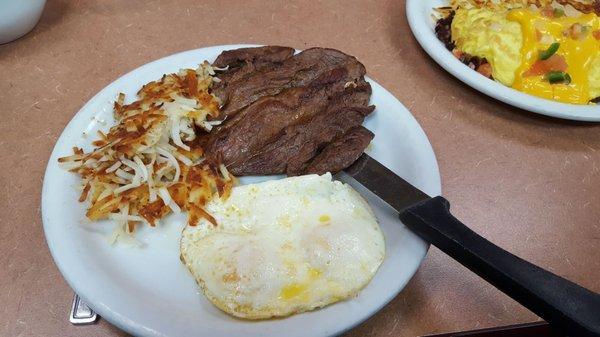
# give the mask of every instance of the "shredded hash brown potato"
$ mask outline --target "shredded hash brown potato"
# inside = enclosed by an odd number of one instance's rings
[[[74,154],[57,160],[64,168],[81,176],[83,180],[79,202],[90,201],[86,215],[90,220],[113,219],[120,224],[120,229],[132,233],[137,224],[147,223],[151,226],[158,225],[160,219],[171,212],[187,211],[189,225],[195,225],[202,217],[216,225],[215,221],[202,207],[215,196],[227,198],[236,180],[224,167],[215,167],[203,162],[203,150],[199,143],[199,134],[208,132],[218,123],[207,120],[209,116],[213,119],[219,115],[219,100],[208,91],[214,81],[219,81],[214,76],[214,70],[205,62],[196,69],[184,69],[176,74],[164,75],[160,80],[145,84],[137,94],[138,100],[130,104],[124,104],[125,95],[121,93],[114,105],[114,118],[116,123],[106,135],[99,131],[100,139],[93,142],[94,150],[88,153],[79,148],[74,148]]]

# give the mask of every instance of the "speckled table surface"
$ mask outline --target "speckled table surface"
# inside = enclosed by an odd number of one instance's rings
[[[116,0],[88,1],[49,0],[40,22],[31,33],[14,42],[0,46],[0,116],[0,205],[0,336],[112,336],[125,334],[104,320],[95,325],[74,328],[67,319],[73,294],[54,264],[45,243],[40,216],[40,195],[44,170],[54,143],[68,121],[90,97],[122,74],[152,60],[184,50],[219,44],[250,43],[289,45],[301,49],[311,46],[331,46],[358,57],[367,67],[370,76],[388,89],[408,107],[427,133],[438,157],[445,197],[452,201],[454,213],[478,232],[512,252],[599,293],[600,289],[600,124],[576,123],[545,118],[496,102],[463,85],[428,58],[411,35],[405,16],[405,1],[386,0],[358,1],[120,1]],[[346,336],[407,336],[533,321],[540,319],[433,247],[419,270],[403,292],[377,314],[350,332]]]

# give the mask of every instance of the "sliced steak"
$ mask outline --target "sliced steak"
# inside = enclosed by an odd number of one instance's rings
[[[258,47],[223,52],[212,65],[228,68],[217,72],[221,81],[214,86],[212,92],[223,101],[220,117],[224,122],[201,140],[207,159],[214,163],[225,164],[234,175],[245,175],[323,173],[328,171],[336,172],[348,166],[357,159],[374,135],[361,126],[363,119],[374,110],[374,106],[368,106],[371,94],[371,86],[363,79],[366,71],[363,65],[353,57],[333,49],[311,48],[293,56],[293,49],[282,47]]]
[[[334,139],[346,133],[349,129],[361,125],[365,117],[374,110],[374,106],[366,107],[339,107],[335,105],[318,114],[308,121],[287,127],[281,137],[266,146],[242,163],[233,165],[227,168],[235,175],[252,175],[279,174],[296,175],[300,174],[304,166],[308,162],[324,147]]]
[[[327,172],[336,173],[349,166],[357,160],[362,154],[373,138],[374,134],[362,126],[358,126],[353,128],[337,139],[330,143],[307,165],[301,174],[323,174]]]
[[[368,106],[371,97],[372,91],[371,85],[363,79],[360,79],[353,84],[344,86],[344,91],[339,95],[333,98],[332,102],[329,103],[330,106],[344,107],[355,106]]]
[[[342,68],[346,69],[348,81],[355,81],[363,77],[366,72],[364,66],[353,57],[336,50],[320,48],[311,48],[285,60],[280,65],[250,72],[247,76],[237,80],[229,82],[226,88],[217,92],[213,91],[221,100],[223,104],[222,110],[220,115],[224,118],[228,118],[260,98],[267,96],[273,96],[288,88],[304,86],[309,84],[317,78],[337,68]]]
[[[338,82],[332,90],[335,92],[332,97],[333,102],[329,102],[328,105],[336,104],[339,106],[367,106],[369,102],[372,91],[370,84],[362,79],[356,80],[355,85],[347,86],[346,84],[348,79],[344,68],[338,68],[322,75],[310,83],[309,87],[313,88],[318,88],[323,85],[330,85],[333,83]],[[234,116],[227,120],[222,124],[214,129],[212,138],[216,138],[214,135],[222,134],[228,129],[234,126],[239,121],[245,118],[246,114],[254,110],[248,107],[243,109]],[[344,85],[342,90],[342,83]]]
[[[232,68],[240,67],[246,63],[251,63],[258,65],[265,63],[280,63],[291,57],[295,52],[294,48],[278,46],[264,46],[260,47],[242,48],[234,50],[223,51],[213,63],[213,66],[221,68],[229,67]]]
[[[264,97],[251,104],[244,111],[211,134],[206,146],[208,156],[213,161],[223,163],[229,166],[243,162],[257,151],[277,138],[286,127],[309,119],[326,108],[332,99],[344,96],[347,71],[346,68],[336,68],[316,79],[309,86],[292,88],[286,90],[279,95]]]
[[[218,78],[221,80],[213,86],[212,91],[222,102],[227,100],[227,89],[230,83],[242,80],[255,71],[269,71],[280,65],[294,54],[295,50],[293,48],[276,46],[264,46],[266,47],[244,48],[222,52],[212,65],[219,68],[228,68],[225,70],[217,70]]]
[[[245,161],[233,163],[227,167],[235,174],[242,175],[263,174],[283,174],[294,175],[299,173],[303,166],[328,142],[344,133],[349,129],[362,123],[365,116],[371,113],[375,107],[367,107],[371,94],[370,84],[364,81],[360,81],[356,87],[345,87],[341,93],[331,98],[324,109],[311,118],[286,127],[280,132],[281,137],[252,154]]]

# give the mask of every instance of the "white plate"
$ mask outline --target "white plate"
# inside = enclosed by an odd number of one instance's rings
[[[176,54],[145,65],[123,76],[103,89],[78,112],[62,133],[52,153],[45,175],[42,196],[42,211],[45,234],[50,250],[59,269],[71,287],[101,316],[129,333],[147,336],[277,336],[283,333],[287,336],[325,336],[338,334],[358,324],[372,315],[398,294],[416,271],[427,251],[428,245],[401,225],[392,211],[370,195],[365,195],[373,205],[386,239],[386,259],[370,284],[355,298],[312,312],[281,319],[253,322],[234,319],[211,305],[199,291],[192,277],[179,259],[178,247],[180,232],[185,221],[185,215],[168,216],[157,229],[143,228],[136,235],[145,243],[145,248],[135,248],[122,245],[110,246],[106,238],[114,227],[110,222],[86,223],[84,219],[85,205],[77,202],[78,193],[73,187],[79,182],[78,177],[61,169],[57,164],[57,157],[69,155],[74,144],[89,151],[93,136],[84,137],[82,131],[92,136],[98,129],[107,130],[112,120],[112,103],[119,92],[124,92],[130,100],[143,84],[184,67],[193,67],[205,60],[212,61],[223,50],[239,48],[243,45],[229,45],[199,49]],[[377,109],[365,125],[376,134],[370,154],[408,180],[431,195],[440,195],[440,178],[437,163],[428,139],[416,121],[401,103],[377,83],[370,81],[373,87],[372,103],[377,105]],[[241,183],[246,183],[254,178],[246,178]]]
[[[468,85],[479,91],[508,104],[533,112],[558,118],[583,121],[600,121],[600,105],[573,105],[540,98],[517,91],[492,80],[487,79],[463,64],[453,56],[437,38],[434,30],[435,22],[432,18],[433,8],[447,6],[450,1],[444,0],[408,0],[406,6],[408,21],[414,35],[423,48],[435,61],[447,71]]]

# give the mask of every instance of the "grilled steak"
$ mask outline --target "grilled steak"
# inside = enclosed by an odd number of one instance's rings
[[[273,46],[263,46],[265,47],[243,48],[221,52],[213,64],[214,67],[225,68],[225,67],[236,68],[242,66],[247,63],[251,63],[257,65],[275,63],[280,63],[291,57],[294,53],[294,49],[289,47]]]
[[[337,68],[346,69],[348,82],[362,78],[366,72],[365,67],[354,58],[336,50],[319,48],[311,48],[283,61],[280,65],[275,65],[254,71],[242,78],[229,82],[227,86],[221,90],[212,92],[223,102],[221,114],[224,118],[229,118],[245,107],[265,96],[273,96],[288,88],[306,86],[316,79]]]
[[[207,153],[230,166],[242,162],[256,151],[272,141],[281,133],[284,128],[311,117],[326,107],[331,98],[344,91],[345,70],[342,68],[338,68],[316,80],[309,86],[293,88],[288,89],[278,95],[263,97],[250,105],[244,111],[221,127],[217,129],[215,133],[211,135],[207,148]]]
[[[243,48],[235,50],[225,51],[219,55],[213,64],[213,66],[221,68],[228,68],[224,71],[217,70],[218,76],[221,81],[213,87],[213,94],[221,99],[222,102],[226,101],[228,96],[228,88],[230,84],[244,79],[250,74],[256,71],[269,71],[282,64],[282,62],[293,56],[295,50],[293,48],[276,46],[264,46],[266,47],[248,48]]]
[[[291,57],[290,49],[283,47],[261,47],[227,51],[220,55],[213,65],[228,68],[219,73],[220,82],[212,92],[223,100],[222,115],[226,116],[224,122],[204,139],[207,158],[213,162],[224,163],[234,175],[288,174],[294,175],[326,169],[329,164],[332,172],[340,170],[345,163],[351,164],[362,152],[373,136],[359,127],[365,119],[375,108],[368,105],[371,94],[371,86],[364,80],[365,68],[355,58],[332,49],[312,48]]]
[[[289,175],[296,175],[301,174],[306,163],[310,161],[318,152],[334,139],[344,134],[350,129],[361,124],[366,116],[372,112],[374,107],[353,107],[331,108],[322,113],[318,114],[308,121],[290,126],[285,129],[282,136],[258,151],[244,162],[231,165],[229,169],[234,175],[245,175],[276,174],[285,173]]]
[[[374,134],[362,126],[357,126],[329,144],[309,163],[302,173],[305,174],[323,174],[327,172],[338,172],[349,166],[361,156],[364,150],[373,138]]]

